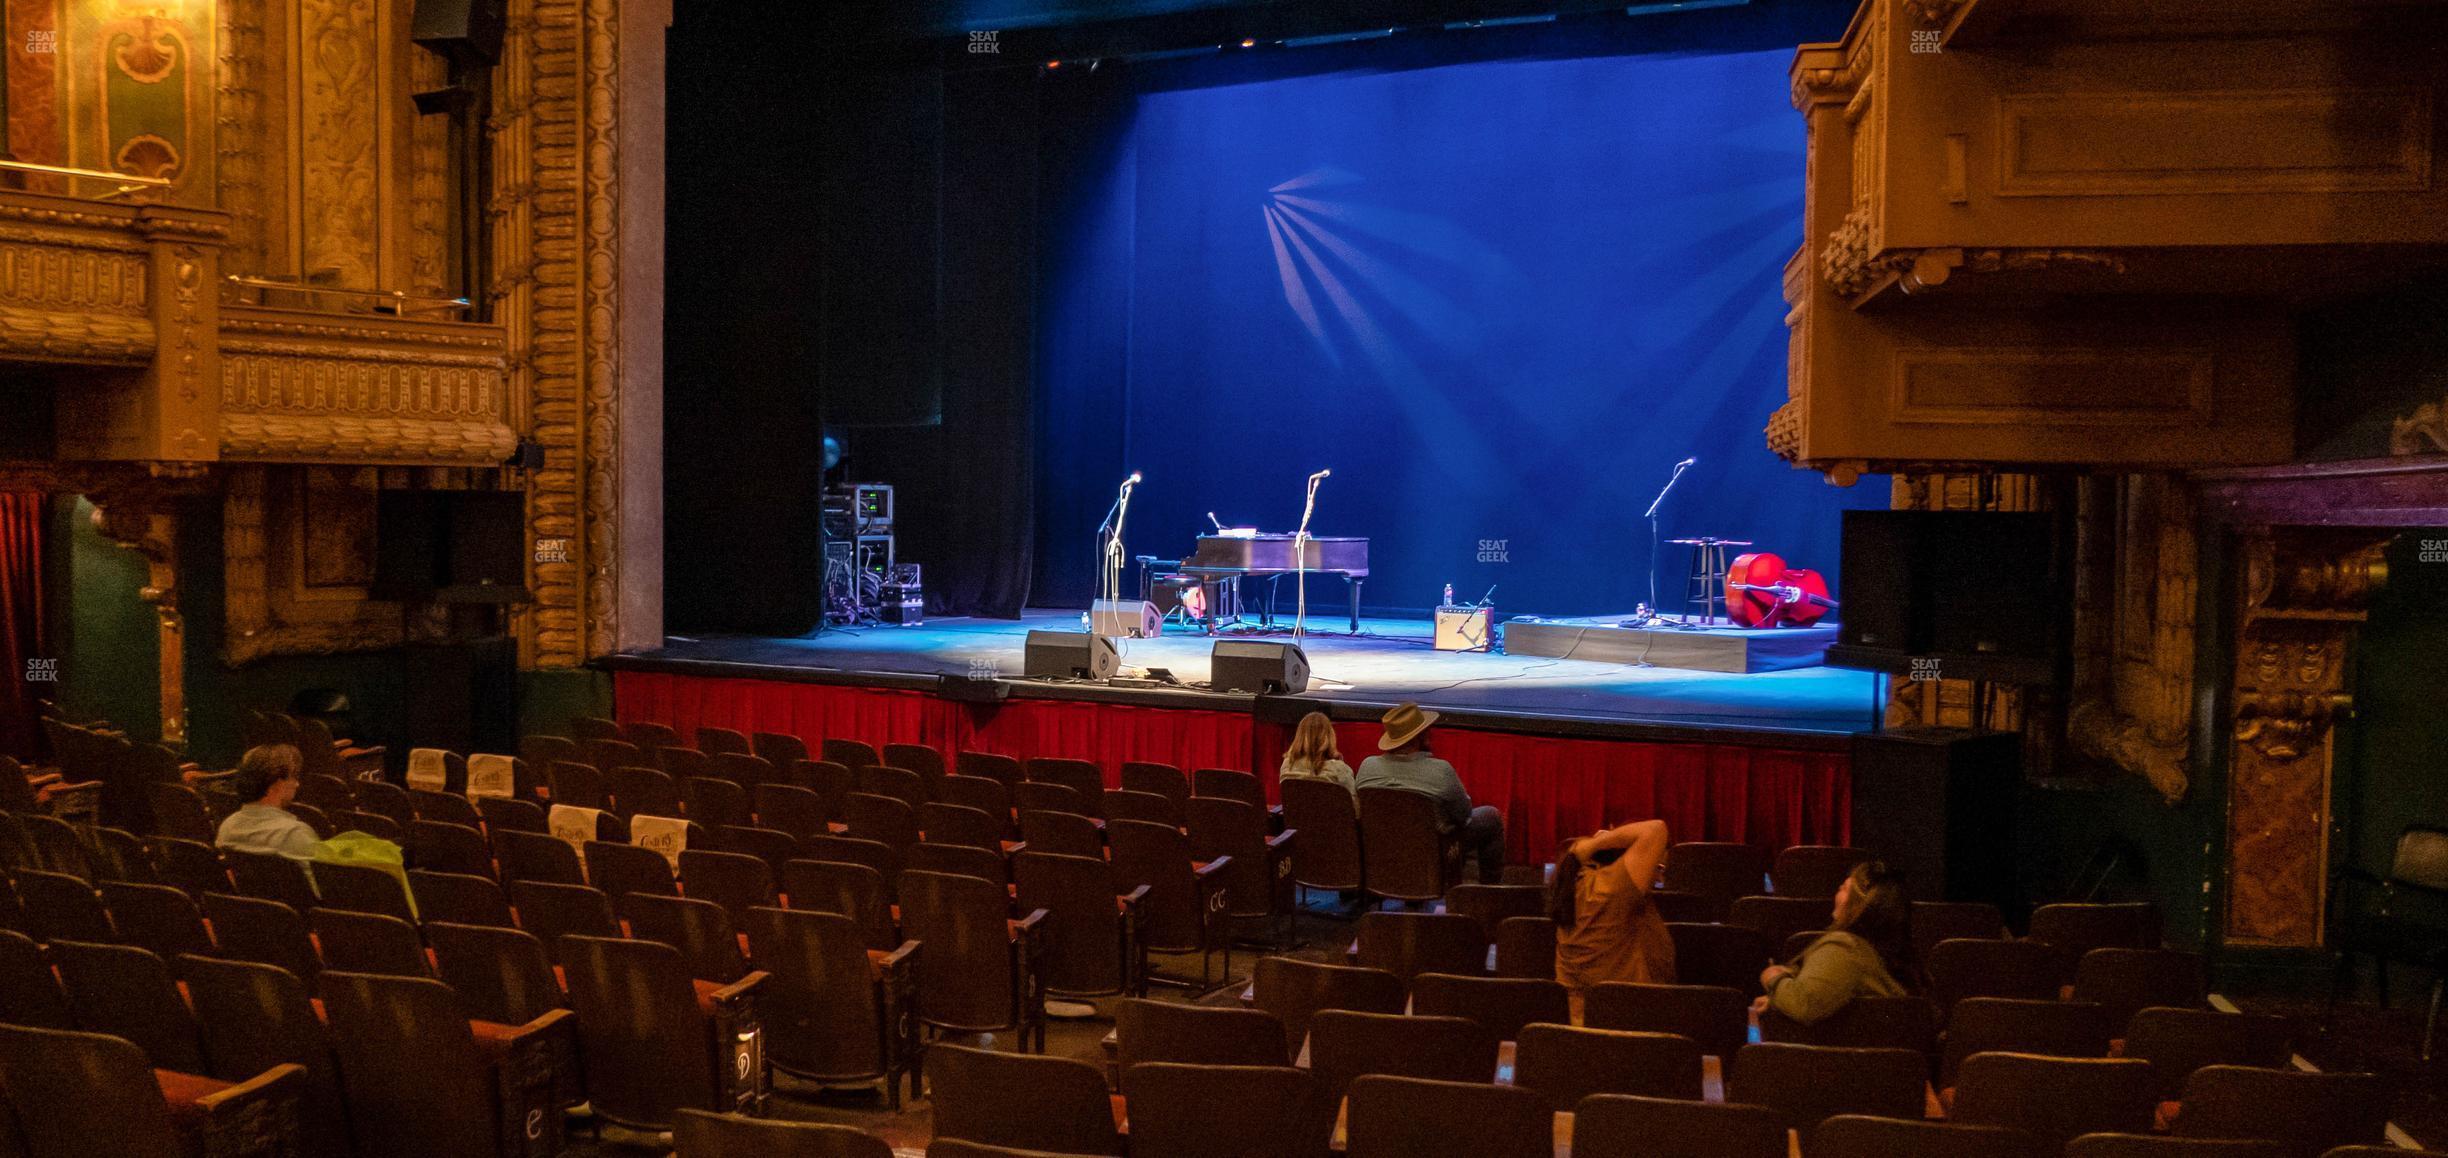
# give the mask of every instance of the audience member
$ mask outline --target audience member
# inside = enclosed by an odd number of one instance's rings
[[[215,838],[218,846],[242,851],[274,853],[305,862],[315,859],[320,840],[313,828],[285,808],[298,791],[303,759],[295,747],[283,743],[253,747],[244,753],[234,774],[233,785],[243,805],[220,824]]]
[[[1755,1010],[1772,1009],[1795,1022],[1812,1025],[1837,1013],[1858,996],[1906,996],[1907,981],[1917,976],[1912,957],[1909,901],[1900,875],[1879,861],[1858,865],[1837,890],[1832,928],[1813,940],[1792,964],[1771,965],[1760,977],[1767,994],[1754,1003]]]
[[[1582,1022],[1584,994],[1592,987],[1604,982],[1671,983],[1675,980],[1674,946],[1663,920],[1649,894],[1670,842],[1665,822],[1654,819],[1630,823],[1567,842],[1558,852],[1548,894],[1548,914],[1557,927],[1556,980],[1568,990],[1574,1024]]]
[[[1505,852],[1502,814],[1492,806],[1474,806],[1453,765],[1429,752],[1426,735],[1440,714],[1406,702],[1388,711],[1383,718],[1384,730],[1379,742],[1380,753],[1363,761],[1355,777],[1355,790],[1376,787],[1398,788],[1430,795],[1438,804],[1442,832],[1457,833],[1464,854],[1476,859],[1481,883],[1498,883],[1501,878]]]
[[[1341,758],[1333,725],[1325,713],[1313,710],[1301,720],[1294,737],[1283,757],[1279,772],[1282,779],[1318,779],[1334,783],[1351,792],[1356,792],[1352,770]]]

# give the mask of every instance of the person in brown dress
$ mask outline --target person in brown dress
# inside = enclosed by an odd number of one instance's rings
[[[1664,921],[1649,896],[1670,841],[1662,819],[1632,822],[1569,842],[1558,851],[1548,894],[1548,914],[1557,926],[1556,980],[1567,989],[1574,1024],[1582,1024],[1584,999],[1588,989],[1603,982],[1671,983],[1675,981],[1674,947]]]

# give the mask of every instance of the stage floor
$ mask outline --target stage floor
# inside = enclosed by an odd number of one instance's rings
[[[1847,733],[1869,727],[1876,679],[1869,673],[1820,667],[1747,674],[1681,670],[1617,662],[1435,651],[1425,622],[1363,618],[1359,636],[1342,633],[1343,617],[1327,617],[1335,631],[1310,631],[1303,645],[1313,674],[1306,698],[1376,705],[1410,700],[1452,711],[1551,718]],[[754,678],[788,678],[787,669],[836,677],[961,675],[1021,680],[1025,634],[1030,630],[1079,631],[1081,615],[1074,611],[1031,610],[1018,620],[945,617],[920,626],[835,629],[804,638],[726,636],[670,637],[664,649],[623,655],[615,664],[626,667],[681,666]],[[1172,626],[1161,638],[1119,641],[1126,677],[1152,667],[1166,668],[1187,685],[1208,680],[1211,637]],[[1289,630],[1235,630],[1229,637],[1290,639]],[[1191,689],[1157,694],[1222,699]]]

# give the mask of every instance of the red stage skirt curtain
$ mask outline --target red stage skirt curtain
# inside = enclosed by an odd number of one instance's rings
[[[42,549],[44,496],[38,493],[0,492],[0,752],[26,759],[36,757],[40,742],[36,698],[56,694],[56,685],[29,681],[29,659],[48,658],[43,644],[44,606]]]
[[[1670,742],[1534,736],[1441,726],[1431,737],[1435,752],[1455,765],[1476,802],[1497,806],[1506,816],[1509,860],[1544,864],[1563,840],[1634,819],[1664,818],[1676,840],[1742,841],[1775,848],[1798,844],[1842,844],[1849,839],[1849,766],[1845,752],[1739,743]],[[1096,760],[1112,784],[1125,760],[1159,761],[1182,768],[1221,767],[1255,771],[1274,797],[1276,771],[1291,728],[1257,724],[1247,713],[1049,700],[970,704],[943,700],[927,692],[625,671],[615,674],[616,713],[622,721],[659,721],[689,737],[700,724],[797,734],[814,749],[824,737],[925,744],[952,756],[963,749]],[[1338,723],[1338,741],[1353,766],[1376,750],[1377,723]]]

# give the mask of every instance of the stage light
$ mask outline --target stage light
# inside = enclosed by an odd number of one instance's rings
[[[1059,68],[1062,62],[1059,60],[1049,60],[1044,66],[1045,69],[1051,71]]]
[[[1242,48],[1246,49],[1255,47],[1257,41],[1253,38],[1246,38],[1239,43]]]

